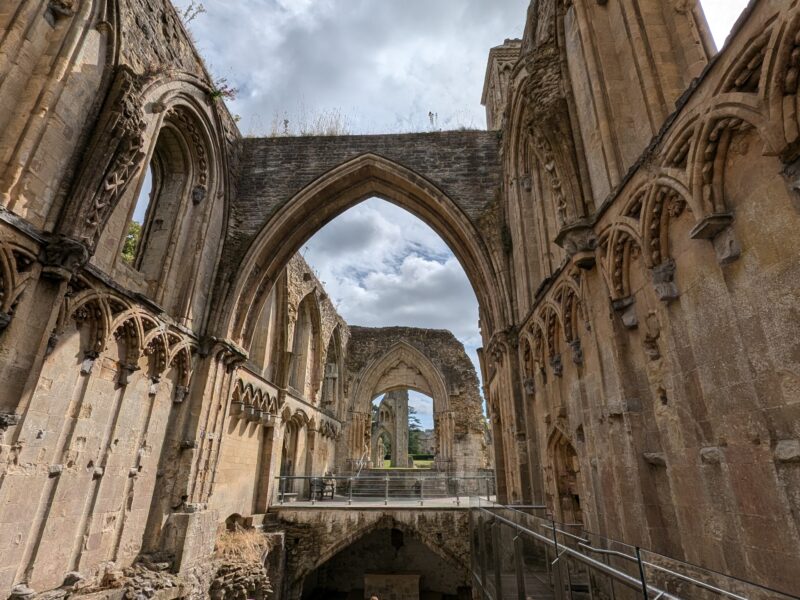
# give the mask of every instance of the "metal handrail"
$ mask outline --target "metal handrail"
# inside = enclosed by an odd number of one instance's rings
[[[315,482],[333,482],[332,499],[340,482],[348,487],[339,501],[346,500],[348,505],[353,505],[353,497],[381,499],[386,506],[390,500],[419,500],[420,506],[424,506],[425,501],[451,497],[457,506],[461,506],[461,498],[470,495],[470,488],[466,482],[477,482],[477,487],[473,486],[472,493],[485,494],[487,501],[495,491],[495,480],[492,475],[484,474],[474,475],[470,474],[456,475],[440,472],[407,472],[400,471],[390,474],[386,473],[353,475],[275,475],[278,485],[276,492],[278,503],[283,506],[287,497],[303,496],[303,501],[316,505],[320,489],[314,487]],[[303,487],[293,487],[294,482],[301,482]]]
[[[667,600],[682,600],[682,599],[652,585],[643,582],[639,579],[627,574],[564,545],[558,545],[557,541],[551,539],[501,516],[483,507],[477,507],[477,510],[482,511],[490,515],[495,519],[512,527],[519,532],[524,533],[543,543],[560,551],[555,555],[559,557],[567,555],[584,564],[613,578],[623,584],[635,590],[641,590],[643,586],[649,591],[653,592],[657,598]]]
[[[679,579],[683,580],[713,592],[738,600],[749,600],[748,598],[729,591],[695,579],[662,566],[643,560],[642,564],[654,569],[664,572]],[[605,550],[597,548],[585,543],[581,543],[578,545],[588,551],[601,554],[617,556],[633,562],[637,562],[636,557],[631,556],[622,552],[610,550]]]
[[[636,547],[637,556],[614,550],[607,550],[592,546],[589,539],[581,540],[581,538],[556,527],[557,523],[551,519],[547,522],[541,517],[519,511],[517,506],[505,506],[497,504],[489,507],[481,506],[473,506],[514,529],[518,532],[526,533],[551,547],[555,547],[557,557],[566,554],[605,573],[609,568],[626,576],[624,581],[609,573],[610,576],[629,586],[634,586],[645,594],[648,599],[651,591],[656,594],[655,599],[667,600],[677,598],[668,592],[646,583],[644,570],[645,566],[665,574],[670,577],[733,600],[750,600],[748,597],[696,578],[668,567],[642,559],[640,549]],[[612,567],[607,563],[600,563],[581,553],[558,542],[556,532],[577,540],[578,546],[582,551],[595,553],[604,556],[616,556],[639,566],[640,579]],[[527,519],[534,519],[536,525],[553,532],[553,538],[539,534],[519,523],[501,516],[496,511],[507,509]],[[720,573],[715,574],[770,593],[774,593],[787,600],[793,596]],[[581,555],[593,562],[582,560]],[[598,563],[604,567],[597,567]],[[670,560],[668,556],[663,558]]]

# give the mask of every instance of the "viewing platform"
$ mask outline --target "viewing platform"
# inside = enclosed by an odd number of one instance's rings
[[[428,470],[400,469],[369,470],[359,475],[342,476],[338,475],[277,477],[276,500],[270,509],[279,510],[288,508],[297,509],[306,507],[323,508],[351,508],[364,509],[375,508],[384,509],[388,507],[407,508],[425,507],[432,508],[467,508],[469,497],[479,496],[489,501],[494,501],[496,490],[494,475],[487,474],[464,475],[456,476]]]

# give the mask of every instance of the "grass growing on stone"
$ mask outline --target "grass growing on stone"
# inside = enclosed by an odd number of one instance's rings
[[[261,562],[264,555],[269,552],[269,540],[260,529],[243,529],[237,526],[234,530],[224,530],[218,537],[215,546],[215,553],[217,557],[232,560],[239,560],[247,562]]]

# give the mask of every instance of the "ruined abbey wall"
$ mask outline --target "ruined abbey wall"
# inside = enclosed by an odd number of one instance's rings
[[[514,325],[487,343],[487,378],[500,466],[504,465],[508,496],[545,503],[561,521],[584,523],[587,529],[728,573],[738,573],[788,591],[800,589],[795,565],[800,557],[800,523],[797,519],[800,436],[797,341],[798,247],[792,234],[798,223],[795,175],[798,141],[796,93],[798,3],[753,1],[721,55],[715,56],[697,3],[640,2],[533,2],[524,37],[491,51],[485,97],[489,121],[503,134],[504,210],[510,238],[507,250],[513,273]]]
[[[336,467],[337,447],[350,416],[343,369],[350,332],[308,265],[290,251],[267,285],[259,283],[249,300],[246,332],[230,339],[221,334],[232,317],[226,299],[241,273],[241,256],[226,249],[248,205],[239,199],[242,145],[236,126],[171,4],[166,0],[36,0],[0,11],[0,158],[0,525],[0,588],[5,595],[17,585],[38,590],[58,587],[72,570],[88,578],[115,565],[122,568],[145,554],[163,553],[174,569],[185,571],[206,564],[219,528],[230,518],[241,523],[266,511],[275,493],[275,476],[320,474]],[[128,226],[143,195],[148,164],[153,181],[140,244],[133,259],[124,255]],[[265,223],[255,215],[247,223],[256,233]]]
[[[391,200],[423,219],[451,246],[473,285],[480,304],[482,373],[501,501],[546,503],[557,519],[582,522],[590,530],[789,591],[799,589],[800,417],[798,399],[798,206],[800,6],[796,0],[754,0],[721,54],[715,55],[698,1],[534,0],[523,38],[491,50],[484,97],[490,131],[243,141],[169,0],[32,0],[0,8],[0,574],[2,594],[21,584],[39,591],[58,586],[72,570],[89,577],[110,561],[123,566],[146,554],[166,556],[173,571],[203,568],[226,519],[258,521],[275,495],[275,476],[351,468],[366,445],[365,399],[378,388],[429,389],[447,417],[441,427],[453,434],[448,459],[478,469],[483,436],[475,374],[453,340],[419,330],[376,333],[347,327],[310,268],[294,254],[313,233],[341,212],[371,195]],[[149,164],[154,182],[140,246],[132,257],[123,256],[129,224],[142,192]],[[359,335],[377,356],[357,358]]]

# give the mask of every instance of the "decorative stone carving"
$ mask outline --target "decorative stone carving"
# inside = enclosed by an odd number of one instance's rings
[[[143,103],[140,92],[141,80],[129,67],[120,67],[117,76],[95,129],[92,140],[70,194],[64,218],[61,225],[63,232],[80,240],[93,250],[111,213],[131,183],[141,171],[145,156],[144,139],[145,123],[143,113]]]
[[[594,267],[596,260],[595,251],[598,245],[598,238],[590,224],[583,221],[579,221],[562,228],[555,240],[555,242],[565,250],[575,265],[584,270],[588,270]]]
[[[175,394],[173,400],[174,403],[178,404],[183,402],[188,394],[189,388],[188,386],[176,386],[175,390]]]
[[[638,318],[635,309],[635,299],[631,296],[629,296],[612,301],[612,308],[619,314],[623,324],[626,328],[631,329],[638,327]]]
[[[39,259],[43,266],[42,275],[54,279],[67,280],[86,265],[89,259],[89,250],[85,244],[69,237],[59,235],[46,242],[42,249]]]
[[[99,357],[99,353],[96,351],[89,351],[84,353],[84,359],[81,365],[81,374],[86,375],[90,374],[92,371],[97,358]]]
[[[713,243],[717,258],[720,264],[724,265],[733,262],[739,258],[741,254],[741,247],[736,237],[732,227],[728,226],[714,237]]]
[[[554,354],[550,360],[550,364],[556,377],[561,377],[563,374],[563,364],[562,359],[560,354]]]
[[[532,396],[535,395],[535,380],[531,377],[527,377],[523,383],[525,391],[528,396]]]
[[[701,448],[700,453],[700,458],[703,463],[710,464],[721,464],[723,457],[722,451],[719,447],[713,446],[715,447],[709,447]]]
[[[150,377],[150,384],[148,390],[148,395],[151,397],[155,397],[159,391],[160,377],[158,375]]]
[[[582,349],[580,339],[576,338],[569,343],[572,350],[572,359],[574,364],[578,365],[582,365],[584,361]]]
[[[137,371],[141,369],[138,365],[130,363],[119,363],[118,384],[120,387],[124,387],[128,385],[130,381],[130,377]]]
[[[668,259],[663,262],[652,269],[653,282],[656,294],[661,301],[668,302],[677,299],[680,295],[674,280],[676,267],[674,260]]]
[[[0,429],[4,430],[19,423],[21,419],[21,416],[15,413],[11,412],[0,412]]]

